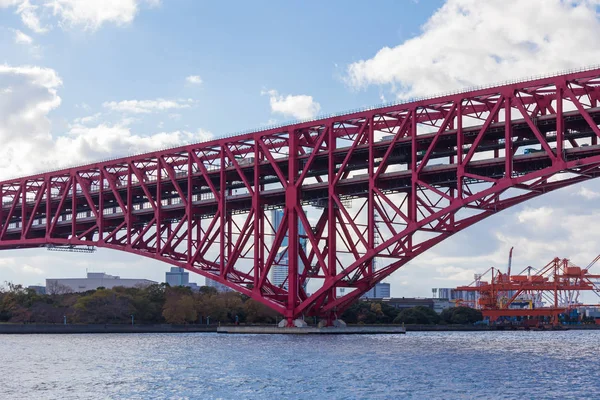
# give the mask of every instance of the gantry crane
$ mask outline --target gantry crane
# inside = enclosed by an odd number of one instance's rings
[[[587,267],[582,268],[573,264],[567,259],[555,258],[535,273],[533,267],[527,267],[517,275],[511,275],[512,249],[511,247],[507,272],[503,273],[497,268],[492,267],[483,274],[477,275],[475,281],[467,286],[456,287],[456,291],[469,291],[477,293],[475,301],[469,302],[463,301],[458,304],[467,305],[481,310],[484,316],[492,322],[502,317],[544,317],[554,325],[559,325],[559,315],[567,313],[576,306],[581,306],[580,297],[580,291],[591,291],[600,297],[600,275],[591,274],[590,270],[600,258],[599,254]]]

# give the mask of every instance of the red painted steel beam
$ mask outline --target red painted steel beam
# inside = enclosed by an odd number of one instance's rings
[[[304,314],[333,319],[364,292],[415,257],[450,236],[502,210],[542,194],[600,176],[600,109],[596,109],[600,91],[600,70],[589,70],[373,109],[129,157],[0,182],[0,249],[38,247],[46,245],[92,245],[121,250],[177,265],[227,285],[282,313],[289,322]],[[285,261],[288,270],[283,282],[277,282],[271,271]],[[276,227],[271,220],[271,209],[283,209],[283,218]],[[542,148],[542,152],[523,154],[522,148]],[[373,267],[375,257],[380,257],[379,270]],[[520,194],[511,194],[509,188],[520,188]],[[471,210],[472,215],[462,216],[460,210]],[[565,179],[565,171],[575,175]]]

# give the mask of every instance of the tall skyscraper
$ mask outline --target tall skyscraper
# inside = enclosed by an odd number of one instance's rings
[[[276,263],[271,269],[271,283],[277,286],[281,286],[287,289],[287,283],[289,260],[288,250],[289,242],[288,234],[286,234],[281,243],[281,245],[276,257]],[[284,210],[273,210],[273,226],[276,233],[279,228],[284,217]],[[306,232],[302,223],[298,220],[298,232],[299,236],[305,236]],[[305,252],[306,250],[307,238],[299,238],[299,245]],[[305,267],[298,254],[298,272],[302,273]]]

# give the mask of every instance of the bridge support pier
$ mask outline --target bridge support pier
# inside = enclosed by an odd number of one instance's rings
[[[304,320],[300,319],[296,319],[286,318],[281,321],[278,325],[279,328],[304,328],[308,327],[308,325]]]

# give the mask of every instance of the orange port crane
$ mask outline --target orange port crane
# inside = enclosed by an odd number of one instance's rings
[[[591,291],[600,297],[600,275],[591,274],[590,270],[600,258],[599,254],[587,267],[582,268],[573,264],[567,259],[555,258],[538,271],[532,274],[533,268],[528,266],[519,275],[510,275],[510,269],[512,258],[512,249],[511,247],[508,270],[505,274],[497,268],[492,267],[483,274],[477,275],[474,281],[470,285],[457,287],[456,290],[476,292],[475,301],[460,301],[459,303],[473,307],[481,310],[484,316],[493,322],[502,317],[546,317],[555,325],[559,324],[558,316],[567,312],[576,306],[582,306],[579,298],[581,291]]]

